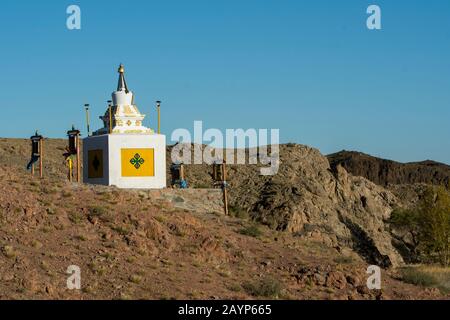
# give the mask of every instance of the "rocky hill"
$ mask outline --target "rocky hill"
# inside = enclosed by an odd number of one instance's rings
[[[399,265],[403,262],[401,257],[393,247],[388,229],[384,222],[388,218],[393,207],[398,203],[398,199],[389,191],[361,177],[350,176],[340,165],[332,170],[327,159],[318,150],[302,145],[290,144],[280,146],[280,169],[275,176],[260,176],[258,165],[231,165],[229,170],[230,200],[236,210],[243,211],[256,220],[276,230],[291,232],[303,238],[316,239],[332,247],[348,247],[354,249],[369,262],[386,267]],[[210,174],[211,169],[204,165],[192,165],[187,168],[188,180],[195,185],[204,185],[211,181]]]
[[[350,173],[356,176],[362,176],[379,185],[386,186],[393,184],[399,185],[402,184],[412,184],[421,183],[438,185],[439,184],[448,185],[450,180],[450,166],[445,164],[429,160],[421,162],[401,163],[371,156],[363,153],[351,151],[343,151],[329,155],[327,157],[332,167],[340,165],[346,169]]]
[[[397,268],[404,261],[394,247],[386,220],[399,199],[389,191],[362,177],[353,176],[339,165],[333,167],[318,150],[302,145],[291,144],[280,146],[280,170],[275,176],[259,176],[259,165],[229,165],[231,217],[223,216],[220,190],[212,189],[211,167],[206,165],[191,165],[187,166],[188,190],[169,189],[158,191],[119,190],[113,187],[92,186],[66,182],[63,156],[64,140],[46,140],[45,179],[32,178],[24,169],[29,155],[28,140],[0,139],[0,298],[75,298],[79,299],[144,298],[156,299],[167,298],[256,298],[331,299],[443,298],[439,291],[426,289],[400,282]],[[367,264],[376,264],[386,268],[383,272],[384,286],[382,291],[368,291],[364,284]],[[83,291],[68,291],[65,287],[65,269],[72,264],[79,265],[83,271]]]

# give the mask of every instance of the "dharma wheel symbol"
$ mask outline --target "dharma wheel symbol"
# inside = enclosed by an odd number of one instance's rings
[[[134,157],[130,160],[130,163],[137,169],[139,169],[140,168],[142,164],[144,164],[145,161],[137,152]]]

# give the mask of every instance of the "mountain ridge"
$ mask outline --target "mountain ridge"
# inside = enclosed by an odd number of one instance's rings
[[[351,174],[364,177],[378,185],[387,186],[391,184],[410,184],[423,183],[437,185],[448,185],[450,180],[450,165],[432,160],[427,160],[403,163],[397,161],[380,158],[356,151],[349,151],[343,150],[326,156],[333,168],[339,164],[343,167]]]

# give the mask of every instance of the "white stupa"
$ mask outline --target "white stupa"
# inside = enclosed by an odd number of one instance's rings
[[[112,133],[138,133],[142,134],[149,133],[154,133],[153,130],[143,126],[143,121],[146,115],[141,114],[134,102],[134,97],[133,92],[129,91],[126,82],[124,74],[124,66],[121,64],[118,70],[119,74],[119,79],[117,89],[118,90],[112,93]],[[103,121],[104,127],[95,132],[94,135],[103,134],[107,134],[110,128],[109,124],[110,120],[109,110],[106,110],[105,115],[100,117]]]
[[[145,115],[141,114],[134,102],[134,94],[127,88],[124,72],[124,65],[119,65],[119,78],[117,90],[112,93],[111,113],[108,107],[105,113],[101,118],[105,127],[94,132],[92,136],[87,137],[83,141],[84,182],[93,184],[114,185],[120,188],[166,188],[166,143],[164,135],[157,134],[151,129],[142,125]]]

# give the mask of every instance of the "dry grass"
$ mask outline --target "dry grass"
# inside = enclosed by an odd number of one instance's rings
[[[129,277],[129,281],[135,284],[137,284],[141,283],[143,279],[142,276],[141,276],[137,274],[134,274]]]
[[[410,266],[401,269],[401,277],[403,281],[409,283],[425,287],[432,287],[439,288],[442,292],[446,293],[450,293],[450,267],[430,266]]]

